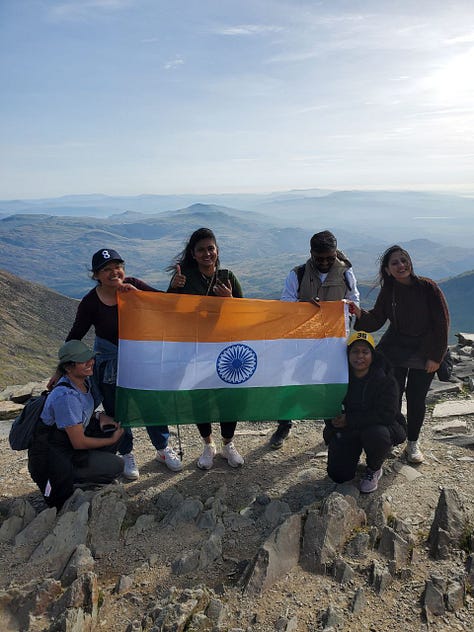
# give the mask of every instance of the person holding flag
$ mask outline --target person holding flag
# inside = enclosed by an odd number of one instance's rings
[[[337,249],[337,239],[330,231],[326,230],[317,233],[312,236],[310,242],[310,258],[303,264],[292,269],[285,280],[285,285],[281,297],[281,301],[292,302],[304,301],[309,302],[348,300],[359,306],[359,293],[355,276],[351,264],[342,251]],[[292,420],[279,420],[277,429],[270,438],[270,448],[279,450],[290,434],[292,426]]]
[[[186,294],[192,294],[206,296],[214,296],[224,298],[243,298],[242,288],[236,276],[229,270],[220,268],[219,251],[214,232],[208,228],[198,228],[191,236],[182,251],[168,270],[174,272],[167,292]],[[235,447],[233,440],[236,426],[236,422],[220,422],[223,446],[221,454],[231,467],[239,467],[244,464],[244,460]],[[197,462],[198,469],[208,470],[212,468],[214,458],[217,452],[212,436],[212,428],[211,423],[199,423],[197,426],[204,443],[204,449]]]
[[[115,402],[118,344],[118,319],[117,292],[136,291],[158,292],[139,278],[126,276],[124,261],[118,252],[112,249],[103,248],[94,253],[91,267],[92,277],[96,282],[96,286],[84,296],[78,306],[75,321],[65,340],[81,340],[93,326],[95,335],[94,349],[95,353],[94,382],[100,392],[105,413],[111,417],[115,417]],[[172,447],[168,445],[169,431],[167,425],[146,425],[146,430],[157,452],[156,459],[172,471],[180,471],[183,467],[181,460]],[[139,472],[133,452],[133,436],[130,428],[126,428],[118,449],[124,461],[124,477],[130,480],[139,479]],[[48,384],[48,388],[52,387],[60,376],[56,373]]]

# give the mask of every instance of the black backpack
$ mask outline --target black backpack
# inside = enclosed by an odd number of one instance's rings
[[[448,348],[444,357],[440,364],[440,365],[437,371],[437,376],[440,381],[445,382],[449,382],[451,377],[452,377],[454,365],[453,359],[451,354],[449,348]]]
[[[30,448],[33,440],[36,427],[44,407],[47,397],[51,391],[43,391],[39,396],[30,398],[26,403],[22,411],[14,420],[9,433],[9,439],[10,447],[14,450],[20,451]],[[75,388],[67,382],[60,382],[55,387],[63,386],[69,388]]]

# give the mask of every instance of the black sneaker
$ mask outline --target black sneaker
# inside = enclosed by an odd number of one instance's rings
[[[279,424],[278,428],[273,434],[270,439],[269,444],[272,449],[280,449],[283,445],[284,441],[289,437],[291,430],[291,426],[285,425],[281,425]]]

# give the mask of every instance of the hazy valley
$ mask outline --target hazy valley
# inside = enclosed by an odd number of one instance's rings
[[[399,242],[412,254],[417,274],[432,277],[439,282],[447,298],[452,316],[451,343],[455,332],[472,330],[472,313],[474,309],[474,249],[470,243],[474,221],[474,199],[414,193],[294,191],[284,194],[225,196],[206,196],[207,200],[221,204],[196,203],[177,210],[165,210],[174,204],[190,202],[190,196],[141,196],[134,198],[112,198],[105,196],[73,196],[51,200],[0,202],[0,264],[1,326],[2,341],[0,353],[2,383],[19,382],[47,375],[54,364],[56,349],[72,324],[77,302],[66,297],[81,298],[93,285],[88,272],[92,253],[102,247],[116,248],[126,260],[128,274],[142,278],[159,289],[166,289],[169,279],[166,268],[181,249],[190,233],[200,226],[211,226],[219,241],[222,266],[230,268],[238,275],[247,297],[279,299],[285,277],[291,268],[305,261],[309,253],[309,239],[315,231],[329,228],[336,233],[340,246],[351,260],[359,282],[363,306],[370,306],[378,295],[375,283],[378,256],[390,243]],[[450,211],[455,219],[426,222],[426,235],[418,220],[408,218],[416,212],[421,215],[443,213],[442,202],[458,205]],[[222,202],[239,204],[239,209],[223,206]]]

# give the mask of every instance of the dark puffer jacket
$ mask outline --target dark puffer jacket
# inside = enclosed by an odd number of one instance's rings
[[[397,384],[390,364],[381,353],[374,351],[372,364],[367,375],[360,379],[356,378],[350,369],[348,390],[343,402],[347,425],[345,428],[336,430],[328,420],[323,434],[326,444],[336,432],[356,432],[372,425],[388,425],[394,446],[406,440],[406,422],[404,417],[399,411],[399,393]]]

